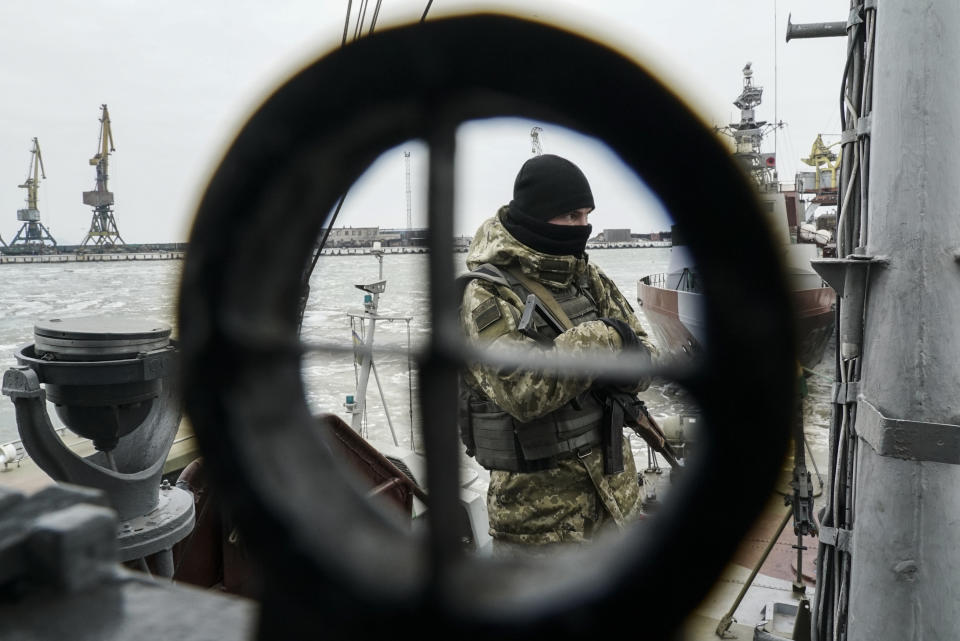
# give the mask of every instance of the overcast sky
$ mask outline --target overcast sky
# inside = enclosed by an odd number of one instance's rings
[[[348,0],[225,0],[137,2],[122,0],[44,1],[7,0],[0,5],[0,187],[0,234],[8,243],[20,227],[15,211],[23,206],[27,191],[17,187],[27,176],[32,137],[39,138],[46,174],[39,191],[40,218],[60,244],[78,244],[90,226],[91,209],[82,204],[81,193],[94,187],[95,170],[87,162],[97,150],[101,103],[109,106],[116,150],[110,157],[110,184],[120,233],[127,242],[187,241],[195,207],[221,155],[240,127],[266,96],[294,72],[341,43]],[[732,103],[741,89],[743,64],[752,61],[756,83],[765,89],[758,118],[786,123],[775,138],[781,180],[791,180],[819,132],[838,139],[840,79],[845,38],[783,41],[789,13],[794,23],[845,21],[849,4],[846,0],[752,0],[700,1],[593,0],[538,2],[513,2],[514,13],[562,24],[593,35],[623,50],[653,70],[711,124],[726,125],[740,119]],[[535,123],[543,127],[543,151],[563,155],[580,165],[593,186],[597,209],[591,220],[595,229],[628,227],[641,233],[669,228],[669,217],[603,145],[544,123],[514,120],[472,124],[460,130],[456,232],[471,235],[478,224],[510,199],[515,171],[531,155],[529,131]],[[404,227],[407,219],[403,150],[411,153],[412,218],[414,226],[424,225],[426,148],[413,141],[387,152],[350,192],[337,225]],[[419,20],[427,1],[383,0],[376,28]],[[498,5],[452,0],[434,0],[430,17]],[[353,0],[352,30],[361,0]],[[369,1],[367,25],[377,2]]]

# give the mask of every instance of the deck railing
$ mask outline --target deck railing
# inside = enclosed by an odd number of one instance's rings
[[[679,276],[675,274],[662,273],[652,274],[641,278],[640,282],[648,286],[664,289],[668,289],[685,292],[694,293],[701,293],[700,284],[699,280],[695,272],[685,268]]]

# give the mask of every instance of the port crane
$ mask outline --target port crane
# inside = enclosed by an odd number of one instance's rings
[[[48,230],[40,221],[40,215],[38,207],[38,188],[41,179],[46,179],[38,138],[32,138],[31,158],[28,167],[27,178],[19,187],[27,190],[26,208],[17,210],[17,219],[23,223],[9,247],[24,246],[34,249],[41,249],[45,247],[55,247],[57,243]]]
[[[114,195],[108,189],[108,155],[115,150],[110,119],[107,104],[101,104],[100,133],[97,153],[89,160],[89,164],[96,167],[96,184],[94,190],[83,192],[83,203],[92,206],[94,210],[90,228],[80,246],[91,244],[97,246],[111,246],[125,243],[119,233],[113,213]]]
[[[537,156],[542,155],[542,148],[539,136],[542,131],[542,128],[538,126],[534,126],[530,131],[531,143],[531,153]]]
[[[836,189],[837,185],[837,179],[836,175],[842,161],[842,149],[837,154],[830,150],[842,143],[838,142],[828,145],[823,141],[822,134],[818,135],[812,146],[811,152],[809,157],[800,159],[806,164],[816,168],[815,177],[814,176],[816,190],[823,188]],[[829,171],[831,176],[830,186],[821,186],[821,167]]]

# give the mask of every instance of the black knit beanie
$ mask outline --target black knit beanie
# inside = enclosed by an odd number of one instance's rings
[[[531,158],[524,163],[517,175],[514,186],[513,199],[510,204],[511,210],[540,221],[546,222],[555,217],[582,208],[594,208],[594,201],[588,181],[582,171],[570,161],[555,155],[544,154]]]
[[[582,255],[593,226],[571,226],[551,224],[547,222],[557,216],[582,208],[594,209],[594,201],[588,181],[582,171],[570,161],[554,155],[546,154],[533,157],[525,162],[518,173],[514,186],[514,193],[504,225],[521,242],[535,250],[554,255]]]

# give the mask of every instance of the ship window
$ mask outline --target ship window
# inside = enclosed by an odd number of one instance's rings
[[[723,564],[712,557],[730,554],[768,498],[787,443],[795,363],[789,333],[791,312],[775,251],[769,247],[740,169],[688,108],[632,59],[572,31],[502,16],[478,15],[395,28],[361,39],[306,68],[273,94],[239,134],[213,178],[198,212],[184,268],[180,314],[186,411],[204,446],[212,474],[272,575],[264,615],[276,637],[286,636],[275,627],[323,624],[341,632],[363,620],[365,629],[383,631],[398,623],[455,630],[519,632],[511,636],[541,637],[572,620],[596,634],[613,634],[618,623],[606,616],[617,603],[653,604],[644,631],[653,638],[669,638],[672,626],[703,599]],[[465,122],[508,116],[564,124],[609,143],[632,171],[646,181],[679,224],[703,274],[713,338],[701,371],[645,370],[683,384],[703,407],[704,445],[677,485],[685,505],[660,511],[643,525],[657,528],[655,537],[633,527],[608,544],[545,562],[505,564],[462,554],[457,517],[459,477],[456,424],[457,371],[467,360],[502,356],[476,352],[459,334],[454,254],[458,128]],[[430,333],[417,361],[423,411],[427,487],[430,499],[425,530],[406,531],[369,501],[317,434],[299,370],[305,354],[325,354],[340,348],[303,339],[298,333],[301,280],[325,221],[317,212],[331,212],[352,183],[386,150],[413,138],[429,146],[426,218]],[[733,455],[751,461],[755,481],[742,488],[737,502],[726,501],[728,490],[717,483]],[[636,375],[639,367],[606,360],[556,359],[551,365],[572,372],[591,366],[613,377]],[[730,380],[756,380],[752,417],[746,420],[726,397]],[[684,590],[662,595],[663,578],[677,574],[677,559],[684,559]],[[711,546],[701,545],[703,522],[725,524],[711,531]],[[329,100],[330,78],[339,82],[338,100]],[[746,327],[743,309],[765,322]],[[724,217],[710,216],[719,200],[727,205]],[[516,74],[518,59],[537,74]],[[663,122],[661,127],[636,127],[637,122]],[[517,363],[516,355],[504,354],[502,364]],[[384,50],[391,52],[390,66],[381,65]],[[575,73],[579,91],[567,90]]]

